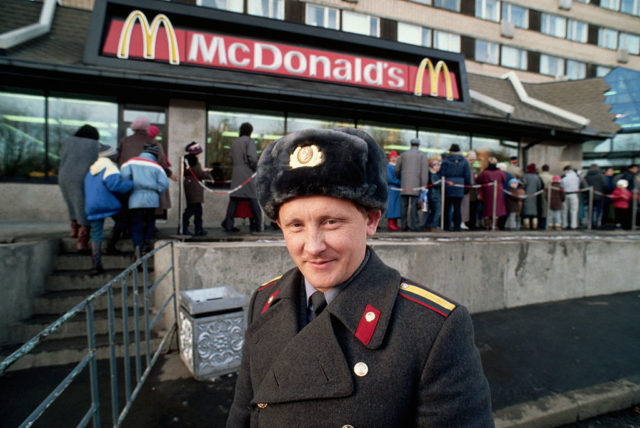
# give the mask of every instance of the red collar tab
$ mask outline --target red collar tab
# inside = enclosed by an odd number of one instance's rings
[[[367,305],[356,331],[356,337],[366,346],[369,344],[374,333],[377,325],[380,318],[380,311],[372,306],[371,305]]]
[[[261,312],[261,314],[264,314],[280,291],[279,289],[278,289],[270,295]]]

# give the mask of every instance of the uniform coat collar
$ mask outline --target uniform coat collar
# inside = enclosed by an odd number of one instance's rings
[[[273,403],[312,399],[345,397],[353,394],[352,368],[348,365],[336,333],[337,329],[346,329],[354,340],[349,342],[372,350],[381,346],[387,330],[400,283],[400,276],[398,272],[388,267],[371,250],[371,256],[367,264],[345,289],[329,304],[319,317],[299,331],[301,274],[297,269],[287,272],[278,283],[277,293],[266,311],[247,329],[247,338],[252,341],[252,379],[261,379],[255,390],[253,403]],[[367,346],[355,337],[368,307],[372,307],[380,312],[370,339]]]

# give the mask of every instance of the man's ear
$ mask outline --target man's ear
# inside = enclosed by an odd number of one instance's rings
[[[367,236],[373,236],[375,233],[382,215],[382,210],[367,210]]]

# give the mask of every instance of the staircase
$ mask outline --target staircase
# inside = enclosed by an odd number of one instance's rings
[[[0,361],[5,358],[74,307],[106,284],[131,264],[133,252],[131,240],[119,241],[118,248],[124,253],[116,255],[102,255],[102,261],[105,272],[96,276],[89,275],[92,264],[90,255],[77,253],[74,238],[61,238],[60,243],[60,252],[56,258],[54,271],[47,279],[45,286],[45,293],[34,299],[32,316],[11,326],[7,345],[0,347]],[[86,311],[81,311],[35,348],[11,366],[9,370],[14,370],[77,363],[87,354],[87,328]],[[99,359],[109,358],[108,335],[108,302],[106,294],[93,301],[94,317],[94,329],[96,337],[96,354]],[[114,287],[114,296],[116,343],[121,344],[116,347],[117,356],[124,356],[122,332],[122,285],[118,283]],[[127,307],[130,343],[134,342],[133,299],[133,279],[130,274],[127,281],[128,291]],[[144,340],[144,327],[142,287],[143,277],[142,273],[138,273],[139,294],[138,303],[139,309],[140,337]],[[152,332],[151,349],[156,349],[160,342],[159,335]],[[149,263],[149,273],[152,278],[152,263]],[[135,347],[130,344],[130,353],[135,352]],[[143,343],[140,347],[143,353],[146,348]]]

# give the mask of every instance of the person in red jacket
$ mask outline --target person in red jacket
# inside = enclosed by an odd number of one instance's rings
[[[632,193],[627,189],[628,185],[628,181],[624,179],[619,179],[616,185],[618,187],[612,192],[611,197],[614,209],[615,209],[615,215],[616,223],[621,225],[623,229],[631,229],[630,218],[631,220],[630,211],[630,202],[632,198]]]

